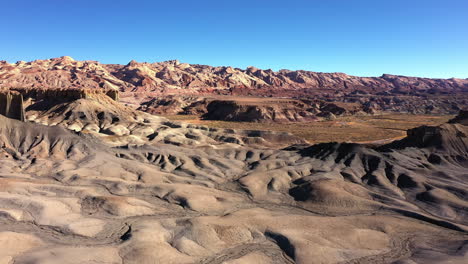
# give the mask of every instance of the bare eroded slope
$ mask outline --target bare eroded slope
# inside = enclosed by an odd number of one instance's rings
[[[174,122],[127,108],[106,97],[96,97],[60,102],[46,109],[35,101],[26,110],[26,123],[0,116],[0,240],[5,242],[0,252],[0,261],[19,263],[340,263],[441,262],[464,263],[468,255],[467,179],[468,155],[468,128],[463,115],[439,127],[423,127],[411,130],[406,139],[378,147],[355,144],[328,143],[309,146],[287,134],[216,129]]]

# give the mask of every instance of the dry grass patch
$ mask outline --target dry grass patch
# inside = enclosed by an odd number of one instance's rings
[[[221,128],[276,131],[289,132],[307,140],[311,143],[329,142],[333,141],[342,142],[363,142],[386,141],[401,138],[406,135],[406,130],[423,125],[439,125],[454,117],[450,115],[440,116],[402,114],[384,114],[386,115],[364,116],[354,116],[340,117],[332,121],[303,122],[283,124],[273,123],[266,124],[262,123],[236,122],[205,120],[201,120],[199,116],[189,115],[169,115],[165,117],[171,120],[205,125],[210,127]]]

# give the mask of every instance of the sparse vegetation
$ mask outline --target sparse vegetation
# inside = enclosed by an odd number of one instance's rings
[[[266,123],[232,122],[223,121],[203,120],[198,116],[194,115],[167,115],[166,118],[173,120],[205,125],[211,127],[220,128],[241,129],[278,131],[289,132],[305,139],[312,143],[328,142],[332,141],[345,142],[368,142],[400,138],[406,136],[406,130],[412,128],[423,125],[439,125],[447,121],[454,116],[448,115],[440,116],[401,114],[384,114],[386,115],[364,116],[353,116],[339,117],[335,120],[329,121],[304,122],[283,124],[273,123]]]

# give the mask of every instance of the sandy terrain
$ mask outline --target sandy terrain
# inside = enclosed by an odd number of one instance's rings
[[[163,115],[170,120],[181,121],[193,124],[204,125],[215,128],[235,129],[253,129],[282,132],[287,132],[304,139],[311,143],[341,142],[370,143],[384,144],[397,139],[402,139],[407,135],[405,130],[424,125],[429,125],[436,126],[445,123],[455,116],[451,115],[436,116],[426,115],[400,114],[383,114],[381,115],[358,115],[337,117],[333,120],[312,121],[281,123],[261,123],[206,120],[200,115]]]
[[[0,263],[312,263],[465,263],[468,256],[468,178],[468,131],[465,112],[450,123],[434,127],[422,127],[410,130],[405,139],[377,147],[348,143],[327,143],[311,145],[288,133],[249,131],[210,128],[206,126],[178,122],[140,112],[124,106],[106,96],[97,95],[77,100],[58,102],[45,108],[31,101],[26,110],[26,123],[0,116],[0,241],[4,242],[0,254]]]

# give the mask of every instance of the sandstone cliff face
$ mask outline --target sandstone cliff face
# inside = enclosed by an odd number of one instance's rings
[[[0,91],[0,115],[4,115],[4,116],[22,121],[24,121],[24,115],[25,117],[23,102],[23,97],[20,93],[13,91]]]
[[[5,116],[11,118],[23,121],[25,120],[25,108],[34,104],[36,108],[46,109],[63,102],[69,102],[81,99],[92,98],[102,96],[109,97],[116,102],[119,98],[118,91],[114,90],[96,89],[49,89],[27,88],[12,88],[10,89],[6,89],[0,90],[0,114]]]
[[[389,75],[385,74],[380,77],[360,77],[352,76],[342,73],[321,73],[298,70],[300,71],[281,70],[277,72],[270,70],[263,70],[251,67],[244,70],[230,67],[216,67],[183,63],[176,61],[169,61],[157,63],[140,63],[133,61],[126,65],[108,64],[101,64],[95,61],[76,61],[69,57],[63,57],[46,60],[38,60],[31,62],[19,62],[12,64],[5,62],[0,62],[0,87],[25,87],[48,88],[93,88],[117,89],[123,91],[184,94],[202,94],[213,93],[220,94],[276,96],[292,96],[317,93],[334,94],[338,92],[357,92],[375,94],[380,92],[401,93],[449,93],[468,92],[468,79],[434,79]]]

